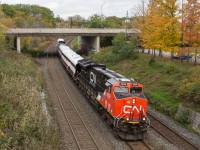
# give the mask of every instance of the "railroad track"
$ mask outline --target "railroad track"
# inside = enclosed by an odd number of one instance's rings
[[[82,118],[81,115],[76,107],[73,102],[73,100],[70,96],[69,93],[65,87],[62,82],[62,79],[55,66],[55,61],[58,59],[53,58],[50,56],[48,56],[47,59],[47,65],[54,69],[52,69],[47,70],[49,71],[50,79],[52,83],[56,96],[60,104],[61,110],[62,108],[63,113],[73,135],[75,141],[79,149],[83,150],[86,149],[86,150],[91,149],[91,150],[100,149],[97,143],[92,135],[89,130],[89,129]]]
[[[177,147],[182,150],[198,150],[199,148],[193,144],[191,143],[183,137],[177,132],[167,126],[162,122],[160,121],[149,113],[148,112],[148,116],[150,120],[151,126],[151,127],[164,137],[170,142]]]
[[[49,70],[50,78],[56,95],[58,99],[64,115],[69,125],[74,138],[77,145],[79,149],[100,149],[88,128],[74,104],[72,99],[69,94],[69,93],[63,84],[62,79],[55,66],[55,61],[56,59],[49,56],[47,58],[47,65],[52,65],[54,69]],[[173,144],[180,149],[187,149],[189,150],[198,149],[197,147],[189,142],[184,138],[182,137],[176,132],[169,128],[161,122],[149,114],[148,115],[148,116],[151,121],[151,127],[161,134],[164,137]],[[131,141],[127,142],[127,143],[130,148],[134,150],[147,150],[152,149],[142,141],[135,141],[129,142]],[[59,77],[60,79],[59,81],[57,77],[56,79],[55,76]],[[67,97],[64,99],[60,98],[62,97]],[[49,50],[51,47],[50,45]],[[76,118],[78,119],[73,119]]]
[[[140,140],[138,141],[128,141],[127,144],[132,150],[151,150],[151,149],[144,141]]]

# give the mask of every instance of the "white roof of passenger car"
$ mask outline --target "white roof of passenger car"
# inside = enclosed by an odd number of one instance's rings
[[[65,45],[60,45],[59,47],[63,54],[76,66],[78,62],[78,61],[84,59],[84,58],[77,54],[71,49],[67,46]]]

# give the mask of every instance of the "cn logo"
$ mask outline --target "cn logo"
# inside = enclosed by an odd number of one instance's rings
[[[124,114],[131,114],[129,113],[134,112],[135,109],[138,113],[141,111],[143,111],[144,114],[144,108],[140,105],[139,109],[137,106],[129,106],[125,105],[123,110]]]

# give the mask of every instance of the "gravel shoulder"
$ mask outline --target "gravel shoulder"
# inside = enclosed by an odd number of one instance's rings
[[[184,137],[186,139],[197,146],[200,150],[200,137],[197,135],[188,130],[189,129],[184,128],[179,124],[172,119],[167,116],[166,116],[155,110],[149,107],[148,110],[148,112],[160,120],[166,125],[174,130]]]

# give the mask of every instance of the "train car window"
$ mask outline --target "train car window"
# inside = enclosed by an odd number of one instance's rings
[[[138,93],[142,93],[142,88],[140,87],[132,87],[131,89],[130,87],[130,92],[131,94]]]
[[[106,86],[106,91],[110,93],[111,93],[111,87],[113,86]]]
[[[114,92],[117,92],[128,93],[128,88],[126,87],[115,87],[114,90]]]
[[[108,92],[111,93],[111,86],[108,86]]]

